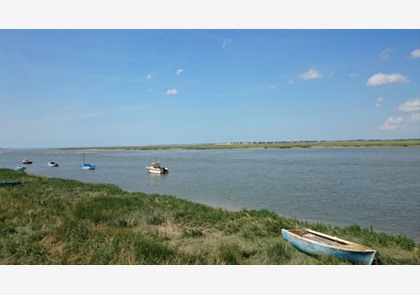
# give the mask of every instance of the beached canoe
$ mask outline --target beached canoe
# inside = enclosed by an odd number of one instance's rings
[[[289,242],[295,247],[303,252],[313,255],[333,256],[338,258],[343,259],[355,264],[371,265],[375,258],[376,251],[365,246],[331,236],[309,229],[282,229],[282,235],[285,240]]]

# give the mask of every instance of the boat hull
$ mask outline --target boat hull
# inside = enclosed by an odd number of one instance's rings
[[[282,235],[284,239],[303,252],[313,255],[333,256],[350,262],[354,264],[371,265],[375,259],[376,250],[370,249],[362,245],[360,245],[347,241],[343,240],[310,230],[304,230],[307,234],[308,237],[303,236],[290,230],[282,229]]]
[[[17,168],[14,170],[19,171],[25,171],[26,169],[26,167],[24,166],[19,165],[15,167]]]
[[[149,173],[154,174],[164,174],[168,173],[168,170],[164,168],[151,168],[147,167]]]
[[[146,169],[147,169],[149,173],[154,174],[167,174],[169,171],[167,167],[163,167],[159,162],[154,162],[147,166],[146,165]]]
[[[95,170],[96,166],[95,165],[87,164],[81,164],[80,167],[80,169],[85,170]]]

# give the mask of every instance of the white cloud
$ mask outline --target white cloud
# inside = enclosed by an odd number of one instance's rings
[[[173,89],[169,89],[166,91],[166,95],[176,95],[178,92],[176,88],[171,88]]]
[[[185,71],[182,69],[177,69],[176,74],[178,76],[179,76]]]
[[[404,83],[408,83],[409,80],[407,78],[400,74],[388,74],[378,73],[369,78],[366,84],[370,86],[375,86],[384,84],[395,83],[399,84]]]
[[[404,103],[399,106],[399,111],[404,112],[420,112],[420,98],[416,99],[410,100]]]
[[[399,128],[403,122],[404,120],[404,118],[400,116],[396,117],[388,117],[384,123],[384,124],[381,125],[377,127],[380,129],[383,130],[394,130]]]
[[[420,49],[417,49],[413,50],[410,54],[411,58],[420,58]]]
[[[221,46],[223,48],[224,48],[232,43],[232,40],[230,38],[226,38],[226,40],[225,38]]]
[[[322,78],[323,75],[318,71],[313,68],[311,68],[306,72],[304,73],[299,76],[300,79],[305,80],[317,79]]]
[[[152,77],[151,73],[150,75],[149,73],[146,77],[146,79],[151,79]]]
[[[384,97],[378,97],[376,100],[376,104],[375,104],[377,108],[379,108],[384,100]]]
[[[382,60],[386,59],[390,57],[390,53],[394,50],[390,48],[388,48],[384,49],[381,53],[380,52],[379,59]]]
[[[420,98],[416,99],[409,100],[404,103],[400,104],[398,110],[401,114],[399,115],[388,117],[382,125],[378,126],[379,129],[384,130],[394,130],[402,128],[404,124],[404,126],[409,128],[415,124],[418,126],[418,122],[420,121]]]

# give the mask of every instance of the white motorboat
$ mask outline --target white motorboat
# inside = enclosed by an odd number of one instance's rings
[[[146,167],[149,172],[149,173],[156,174],[167,174],[169,171],[167,167],[165,167],[161,166],[160,162],[154,162],[146,166]]]
[[[29,164],[32,164],[33,163],[31,159],[30,161],[28,158],[25,158],[22,162],[22,164],[27,164],[25,165]]]
[[[26,167],[22,165],[17,165],[16,167],[16,171],[25,171],[26,169]]]
[[[58,167],[59,166],[58,163],[57,163],[53,161],[50,161],[46,164],[50,167]]]

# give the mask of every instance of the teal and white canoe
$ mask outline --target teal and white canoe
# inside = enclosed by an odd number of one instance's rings
[[[333,256],[350,262],[354,264],[371,265],[375,259],[376,251],[365,246],[331,236],[309,229],[282,229],[282,235],[284,239],[303,252],[313,255]]]

